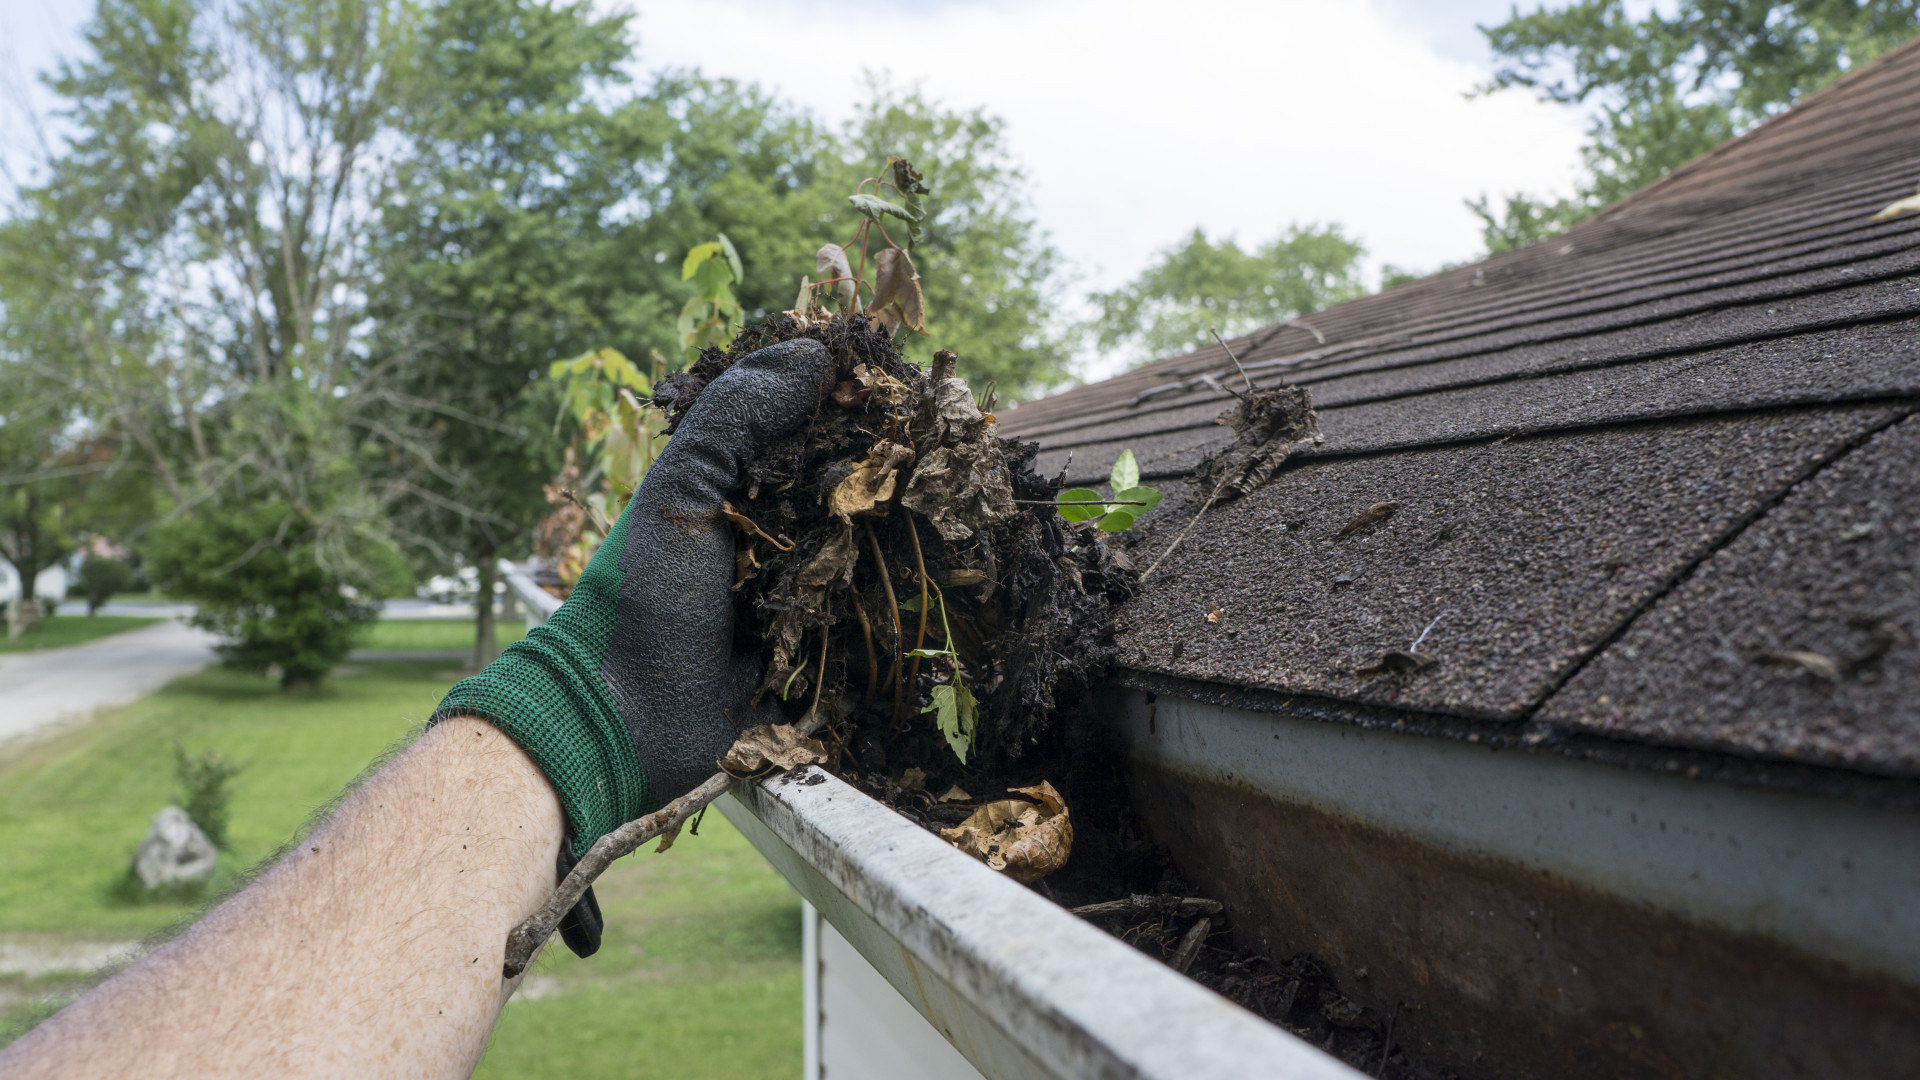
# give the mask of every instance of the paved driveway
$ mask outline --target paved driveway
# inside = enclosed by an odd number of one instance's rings
[[[211,647],[215,636],[178,622],[168,621],[76,646],[0,656],[0,741],[30,734],[65,718],[86,715],[99,708],[132,702],[182,675],[198,671],[216,659]]]

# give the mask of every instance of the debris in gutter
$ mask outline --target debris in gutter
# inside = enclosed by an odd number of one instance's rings
[[[1895,201],[1872,216],[1871,220],[1877,221],[1890,219],[1912,212],[1920,212],[1920,189],[1914,194]]]
[[[997,800],[981,806],[956,828],[941,830],[941,836],[958,849],[976,857],[1022,883],[1034,883],[1065,864],[1070,855],[1073,836],[1069,811],[1051,784],[1044,781],[1035,787],[1014,789],[1017,793],[1032,797],[1037,803],[1019,799]]]
[[[1779,667],[1797,667],[1818,678],[1828,681],[1836,681],[1840,675],[1839,667],[1835,660],[1825,655],[1808,651],[1788,650],[1768,650],[1755,654],[1755,663]]]
[[[1372,504],[1347,523],[1337,534],[1338,538],[1343,539],[1363,529],[1392,517],[1398,511],[1400,504],[1396,501],[1389,500]]]
[[[1201,917],[1193,925],[1181,940],[1173,956],[1168,962],[1171,967],[1182,974],[1186,974],[1213,927],[1212,919],[1208,917]]]
[[[822,763],[827,760],[826,748],[819,740],[805,736],[795,725],[758,725],[743,732],[718,763],[721,770],[736,778],[754,778],[776,770],[785,771],[805,765]]]

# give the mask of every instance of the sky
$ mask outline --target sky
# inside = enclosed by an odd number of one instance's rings
[[[1516,93],[1468,99],[1491,63],[1475,24],[1503,19],[1511,0],[861,0],[600,0],[636,12],[640,74],[676,67],[757,82],[832,122],[849,117],[867,69],[887,72],[896,84],[916,84],[947,108],[981,108],[1004,119],[1011,149],[1028,171],[1033,214],[1077,277],[1071,295],[1122,284],[1195,227],[1254,246],[1293,223],[1337,223],[1367,247],[1369,276],[1385,264],[1424,270],[1479,254],[1479,228],[1462,201],[1484,193],[1567,192],[1575,179],[1583,118]],[[33,135],[22,114],[50,104],[31,74],[80,49],[77,31],[90,5],[68,0],[0,0],[0,159],[17,170]],[[1110,365],[1088,355],[1085,376],[1109,375]]]

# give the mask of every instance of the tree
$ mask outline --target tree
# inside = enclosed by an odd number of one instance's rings
[[[1500,61],[1485,92],[1522,87],[1553,103],[1596,108],[1583,157],[1589,175],[1570,200],[1508,195],[1499,208],[1486,196],[1468,206],[1483,219],[1489,251],[1504,250],[1560,231],[1758,123],[1920,31],[1920,0],[1679,0],[1668,16],[1656,5],[1636,19],[1623,0],[1582,0],[1559,8],[1541,7],[1482,30]]]
[[[1113,291],[1092,293],[1090,299],[1101,311],[1090,328],[1100,348],[1128,348],[1138,363],[1190,351],[1212,340],[1212,329],[1227,337],[1297,317],[1363,294],[1358,268],[1364,247],[1345,236],[1337,225],[1292,226],[1253,252],[1244,252],[1232,238],[1212,241],[1197,227],[1184,243],[1164,249],[1136,279]]]
[[[371,587],[385,576],[368,568],[364,555],[385,541],[382,510],[359,477],[363,457],[414,452],[417,440],[374,417],[389,370],[373,362],[366,347],[372,228],[392,191],[394,146],[386,124],[404,93],[417,28],[411,4],[359,0],[244,0],[203,7],[180,0],[102,0],[83,34],[92,54],[51,77],[75,135],[49,164],[46,183],[25,192],[7,228],[12,249],[44,247],[62,257],[35,261],[42,274],[16,275],[38,350],[28,359],[71,386],[99,431],[160,482],[165,511],[179,523],[200,507],[233,509],[226,520],[266,530],[242,547],[246,558],[310,563],[337,588]],[[284,508],[279,517],[240,512],[266,505]],[[207,584],[214,578],[190,575],[175,584]],[[216,588],[201,599],[222,604]]]
[[[382,287],[370,311],[379,326],[377,352],[394,360],[393,385],[375,391],[387,400],[394,429],[420,433],[420,453],[393,458],[394,469],[377,470],[402,538],[424,563],[478,568],[474,667],[495,655],[492,599],[497,559],[522,548],[547,508],[541,484],[559,468],[562,440],[554,422],[559,401],[544,379],[551,362],[587,348],[613,330],[598,275],[610,236],[605,224],[632,189],[632,164],[657,151],[657,125],[630,103],[601,105],[624,80],[620,68],[630,57],[625,15],[596,17],[587,3],[550,4],[521,0],[444,0],[432,6],[419,53],[423,71],[398,125],[409,146],[378,240]]]

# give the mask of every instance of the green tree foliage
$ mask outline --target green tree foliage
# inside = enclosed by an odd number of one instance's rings
[[[1337,225],[1291,226],[1273,240],[1248,253],[1230,238],[1214,242],[1197,227],[1184,243],[1166,249],[1134,280],[1114,291],[1093,293],[1090,298],[1100,312],[1089,329],[1101,349],[1127,349],[1138,362],[1189,352],[1212,340],[1211,329],[1227,337],[1300,316],[1363,294],[1359,265],[1364,247],[1345,236]]]
[[[92,616],[114,595],[139,588],[140,572],[124,559],[96,556],[89,556],[80,566],[70,592],[79,594],[86,602],[88,615]]]
[[[320,560],[321,547],[314,535],[322,526],[283,500],[264,500],[245,505],[211,502],[157,526],[147,543],[148,566],[155,581],[176,595],[191,596],[199,603],[192,623],[222,636],[217,650],[232,667],[271,674],[276,669],[284,687],[314,684],[350,652],[359,629],[378,615],[378,606],[366,597],[406,572],[396,551],[371,547],[346,553],[367,589],[354,588]]]
[[[723,233],[736,247],[728,284],[743,319],[785,309],[823,242],[851,234],[858,217],[844,194],[894,153],[919,160],[942,195],[928,207],[921,269],[937,319],[909,349],[957,348],[1008,397],[1038,391],[1066,379],[1065,339],[1050,317],[1055,260],[1028,216],[998,122],[876,85],[851,127],[830,128],[755,87],[672,72],[636,88],[629,20],[576,0],[98,0],[81,57],[52,74],[68,137],[34,186],[16,191],[0,231],[0,361],[31,373],[67,411],[51,429],[103,451],[96,480],[137,488],[121,538],[156,524],[155,544],[179,553],[178,535],[219,523],[222,536],[259,528],[237,554],[325,577],[324,592],[368,594],[392,580],[382,559],[398,545],[422,568],[473,562],[489,575],[496,556],[524,550],[547,505],[541,490],[578,432],[549,366],[604,347],[633,356],[682,355],[673,315],[709,283],[681,279],[681,255]],[[206,567],[174,558],[169,587],[206,587],[209,606],[224,604]],[[304,637],[256,633],[237,620],[235,648],[257,662],[264,642]],[[17,472],[41,482],[63,444]],[[329,651],[302,646],[290,671]],[[476,635],[484,659],[491,635],[482,616]]]
[[[629,194],[631,161],[658,148],[651,120],[614,101],[630,53],[624,16],[597,17],[586,3],[545,4],[520,0],[441,0],[428,6],[420,38],[420,78],[410,84],[393,132],[406,146],[375,243],[382,279],[369,311],[378,329],[371,351],[391,367],[391,382],[375,389],[380,429],[410,438],[413,453],[385,453],[366,467],[380,486],[397,534],[423,568],[477,567],[481,596],[491,597],[498,557],[524,554],[531,531],[548,509],[541,485],[559,468],[565,433],[554,425],[559,400],[543,383],[547,367],[609,331],[614,318],[598,260],[608,256],[606,219]],[[475,667],[495,654],[491,605],[476,605]]]
[[[1920,31],[1920,0],[1681,0],[1664,14],[1658,5],[1637,17],[1623,0],[1583,0],[1561,7],[1542,7],[1483,30],[1499,62],[1486,92],[1521,87],[1550,102],[1595,109],[1583,158],[1589,174],[1572,198],[1546,199],[1510,194],[1501,205],[1486,196],[1468,206],[1482,218],[1489,251],[1506,250],[1558,232],[1791,105]]]

